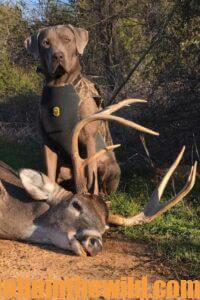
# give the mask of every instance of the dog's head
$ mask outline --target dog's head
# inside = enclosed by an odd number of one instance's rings
[[[57,25],[59,26],[54,26],[40,29],[37,33],[29,37],[25,41],[25,46],[29,53],[30,53],[36,58],[40,58],[42,66],[44,69],[45,73],[53,77],[55,76],[58,77],[65,73],[71,73],[76,66],[78,61],[78,55],[81,54],[82,55],[86,46],[88,42],[88,32],[84,29],[75,27],[71,25]]]

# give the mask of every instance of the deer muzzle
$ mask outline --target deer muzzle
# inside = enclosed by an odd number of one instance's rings
[[[83,248],[89,257],[90,256],[94,256],[98,254],[98,253],[102,251],[102,237],[93,235],[85,235],[81,237],[77,237],[77,238],[81,244]]]

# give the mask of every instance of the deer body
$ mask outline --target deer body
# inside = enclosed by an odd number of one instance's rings
[[[45,203],[33,201],[23,187],[21,182],[15,173],[11,169],[7,169],[5,164],[1,163],[0,168],[0,177],[2,184],[0,191],[1,191],[0,198],[0,238],[17,239],[25,239],[27,238],[32,227],[34,219],[35,219],[42,214],[48,209],[49,205]],[[9,193],[9,197],[7,196]]]
[[[65,250],[71,250],[80,255],[88,254],[93,255],[97,254],[102,248],[102,235],[106,228],[106,221],[107,211],[106,206],[94,197],[86,196],[81,200],[81,196],[75,195],[63,189],[53,182],[50,181],[44,174],[31,170],[25,169],[21,171],[19,177],[10,167],[3,163],[0,163],[0,177],[1,181],[0,190],[0,238],[15,240],[21,240],[43,244],[51,244],[56,246]]]

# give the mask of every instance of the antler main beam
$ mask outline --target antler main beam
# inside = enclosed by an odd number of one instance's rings
[[[94,157],[89,158],[85,163],[79,154],[78,143],[78,138],[81,131],[84,126],[91,122],[99,120],[108,120],[113,121],[140,131],[154,135],[159,135],[159,133],[138,124],[120,117],[109,115],[123,107],[128,106],[132,104],[139,103],[146,103],[147,101],[139,99],[126,99],[116,104],[109,106],[105,109],[80,121],[76,126],[73,131],[72,144],[72,159],[74,167],[74,172],[76,187],[76,191],[78,194],[87,192],[86,179],[84,173],[84,167],[92,161],[104,153],[104,152],[113,150],[113,148],[106,147],[95,154]],[[115,148],[119,145],[114,145]]]
[[[183,156],[185,150],[185,146],[184,146],[175,161],[170,168],[162,180],[159,186],[153,192],[150,200],[142,212],[134,216],[128,218],[118,215],[109,215],[109,223],[117,225],[130,226],[148,223],[155,219],[155,218],[159,216],[175,205],[183,199],[190,191],[193,187],[195,183],[196,178],[196,174],[197,162],[191,167],[190,175],[189,176],[187,182],[183,188],[176,196],[165,203],[160,203],[160,200],[167,184],[170,178],[180,162]]]

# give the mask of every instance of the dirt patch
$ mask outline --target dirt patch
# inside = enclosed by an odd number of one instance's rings
[[[53,247],[28,244],[14,241],[0,240],[0,277],[3,279],[19,276],[33,278],[65,278],[71,276],[79,276],[85,279],[116,279],[125,276],[130,276],[135,278],[139,278],[146,275],[151,279],[161,278],[162,277],[157,270],[158,260],[151,255],[148,245],[136,242],[120,240],[115,237],[109,237],[104,240],[104,244],[103,251],[95,257],[77,257],[68,252],[65,252]]]

